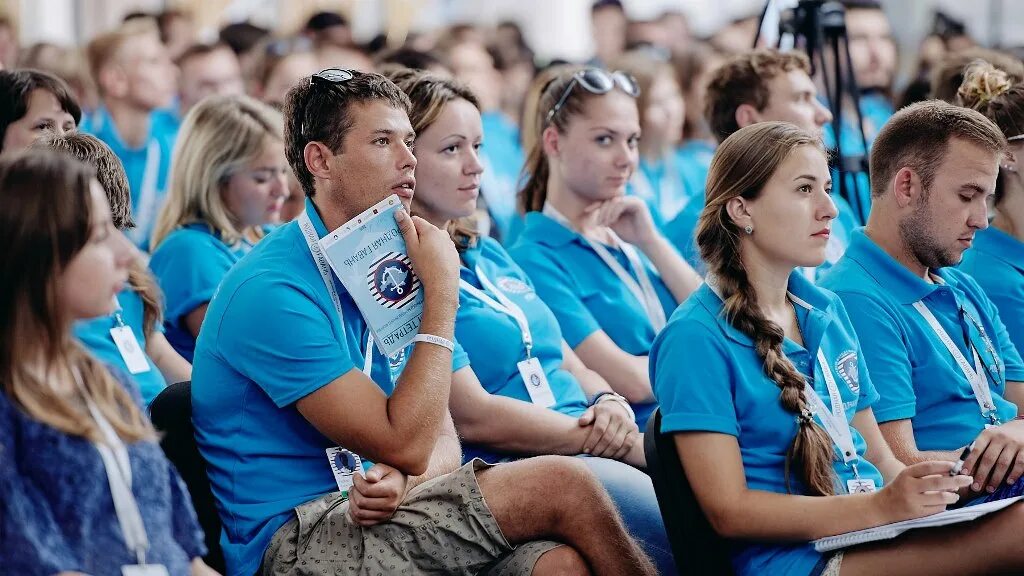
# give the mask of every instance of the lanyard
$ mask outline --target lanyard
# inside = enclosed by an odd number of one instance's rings
[[[89,411],[104,437],[105,442],[93,444],[100,455],[106,471],[116,515],[127,547],[136,554],[138,564],[145,565],[145,555],[149,547],[148,536],[136,501],[131,491],[132,476],[127,449],[111,425],[98,409],[88,393],[77,370],[72,368],[72,373],[85,401]]]
[[[608,230],[617,247],[623,251],[627,258],[630,267],[639,280],[639,284],[608,251],[601,243],[593,242],[584,235],[580,234],[583,239],[629,290],[645,310],[655,332],[659,332],[666,325],[666,315],[645,267],[636,252],[633,246],[622,241],[613,231]],[[571,230],[571,225],[567,218],[550,205],[546,203],[543,208],[543,213]]]
[[[140,244],[144,241],[151,230],[151,226],[157,203],[157,188],[160,165],[160,146],[156,139],[151,139],[146,148],[146,158],[139,196],[138,208],[135,212],[138,226],[129,232],[130,237],[136,244]]]
[[[834,376],[830,369],[823,351],[819,348],[817,355],[817,361],[824,377],[831,405],[831,410],[826,406],[809,381],[805,381],[805,398],[809,402],[811,411],[819,417],[823,427],[840,451],[845,464],[851,467],[855,477],[859,478],[857,466],[859,459],[854,442],[851,428],[846,416],[842,398]]]
[[[999,425],[1000,421],[996,410],[988,381],[979,354],[968,337],[967,344],[972,353],[974,366],[971,365],[933,314],[922,301],[917,301],[913,305],[930,326],[932,330],[944,345],[952,356],[969,382],[982,415],[994,425]]]
[[[474,269],[478,279],[485,290],[493,294],[497,302],[491,296],[460,278],[460,287],[487,305],[513,318],[519,326],[522,336],[522,341],[526,351],[527,360],[532,356],[533,340],[528,321],[522,309],[487,278],[478,264]]]
[[[329,293],[337,314],[339,322],[343,323],[344,315],[339,295],[333,282],[333,272],[327,259],[319,243],[319,238],[314,226],[306,211],[303,211],[299,217],[299,223],[307,244],[310,253],[320,273],[322,279]],[[373,348],[372,343],[372,334],[368,334],[364,357],[363,372],[369,377],[371,372]]]

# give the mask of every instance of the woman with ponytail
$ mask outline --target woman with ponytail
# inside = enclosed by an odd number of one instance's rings
[[[652,341],[674,308],[700,284],[700,278],[657,229],[646,203],[638,197],[625,195],[626,185],[638,167],[640,123],[636,100],[640,92],[635,80],[627,74],[594,68],[561,68],[538,78],[527,100],[523,137],[527,152],[526,181],[519,200],[526,217],[524,229],[509,252],[533,282],[538,295],[554,312],[566,342],[589,369],[593,370],[630,403],[642,428],[655,406],[648,376],[648,354]]]
[[[162,323],[162,296],[154,278],[140,258],[136,258],[130,266],[127,287],[117,295],[117,306],[113,314],[76,322],[74,328],[75,336],[101,361],[131,376],[140,391],[146,407],[166,386],[168,381],[173,383],[191,379],[191,365],[172,348],[164,335]],[[107,145],[92,135],[77,131],[38,140],[32,147],[36,149],[51,149],[63,152],[94,168],[98,181],[106,193],[115,227],[123,233],[134,227],[129,184],[121,162]],[[138,345],[122,350],[124,339],[130,335]],[[134,350],[141,352],[138,356],[132,355]],[[115,341],[115,333],[121,342]]]
[[[1009,153],[1001,163],[992,207],[990,228],[976,232],[973,247],[964,254],[961,269],[973,276],[998,309],[1011,339],[1018,351],[1024,351],[1024,238],[1024,83],[1013,84],[1006,73],[983,61],[979,61],[968,67],[958,94],[961,105],[978,111],[994,122],[1002,131],[1008,142]]]
[[[845,307],[835,294],[814,286],[797,268],[822,263],[836,209],[830,197],[832,183],[824,150],[819,139],[789,123],[763,122],[739,130],[720,144],[710,167],[705,204],[695,237],[708,271],[707,281],[675,312],[651,351],[651,376],[662,413],[662,432],[675,434],[676,447],[700,505],[717,533],[734,541],[732,562],[737,574],[848,575],[871,574],[979,574],[1018,571],[1024,564],[1016,539],[1024,508],[1009,508],[976,525],[918,532],[878,544],[825,555],[815,552],[810,540],[936,513],[957,502],[970,477],[950,474],[953,462],[927,461],[904,467],[892,453],[881,434],[870,406],[878,399]]]
[[[118,371],[111,372],[72,336],[73,322],[112,314],[116,295],[124,288],[137,251],[114,225],[106,197],[91,168],[63,154],[43,149],[6,156],[0,163],[0,242],[5,247],[0,253],[0,389],[0,566],[5,574],[54,575],[74,572],[103,576],[142,572],[136,564],[147,563],[147,574],[210,574],[200,557],[204,552],[203,537],[184,486],[157,443],[157,436],[142,411],[137,389]]]

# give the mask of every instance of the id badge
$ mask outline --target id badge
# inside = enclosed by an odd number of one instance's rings
[[[147,372],[151,369],[149,363],[132,330],[129,326],[118,326],[111,329],[110,333],[117,348],[128,369],[131,374],[138,374]]]
[[[856,478],[847,480],[848,494],[872,493],[878,490],[874,480],[869,478]]]
[[[339,447],[326,448],[326,452],[336,483],[340,492],[346,497],[353,484],[353,474],[356,473],[362,474],[362,465],[361,458],[356,454],[346,449]]]
[[[170,576],[167,570],[163,565],[157,564],[147,564],[143,565],[125,565],[121,567],[122,576]]]
[[[516,365],[524,382],[532,402],[537,405],[547,408],[555,405],[556,401],[547,379],[543,368],[536,357],[521,361]]]

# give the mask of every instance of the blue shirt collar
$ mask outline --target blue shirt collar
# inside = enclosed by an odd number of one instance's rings
[[[1024,271],[1024,243],[999,229],[990,226],[988,229],[980,231],[975,235],[974,249],[999,259],[1019,270]]]
[[[936,284],[930,283],[917,276],[881,248],[876,242],[866,235],[862,227],[852,233],[851,241],[844,256],[858,263],[864,271],[901,304],[908,305],[923,299],[929,295],[937,288]],[[948,281],[939,269],[930,271]]]
[[[579,234],[538,211],[531,211],[526,214],[523,236],[533,239],[539,243],[555,248],[563,246],[579,238]]]
[[[798,270],[794,270],[790,275],[788,289],[789,293],[794,296],[798,305],[808,309],[807,322],[803,329],[805,336],[805,349],[816,350],[824,333],[824,329],[832,318],[832,301],[825,291],[817,287]],[[739,344],[753,348],[754,344],[753,340],[730,323],[723,314],[723,302],[711,287],[705,283],[694,293],[697,299],[716,319],[723,332],[732,340]]]

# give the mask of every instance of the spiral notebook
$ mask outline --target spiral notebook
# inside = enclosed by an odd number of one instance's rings
[[[1007,507],[1021,500],[1024,496],[1019,496],[951,510],[928,516],[846,533],[817,540],[813,542],[816,551],[823,553],[865,543],[895,538],[904,532],[914,529],[938,527],[975,520],[980,517]]]

